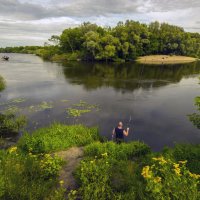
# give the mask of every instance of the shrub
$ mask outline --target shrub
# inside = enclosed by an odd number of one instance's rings
[[[21,138],[20,139],[18,145],[22,150],[26,152],[39,153],[49,152],[57,150],[65,149],[69,148],[73,146],[83,146],[89,144],[94,141],[99,139],[99,137],[97,128],[88,128],[82,125],[73,125],[69,126],[55,123],[49,127],[45,128],[38,129],[38,130],[32,133],[32,135],[26,134]]]
[[[175,160],[176,161],[187,160],[186,166],[191,172],[200,174],[200,161],[199,163],[200,157],[200,144],[178,144],[172,149],[165,149],[164,154],[164,155],[169,157]]]
[[[148,165],[143,168],[142,173],[141,173],[144,178],[146,182],[146,186],[145,191],[148,193],[149,199],[155,200],[168,199],[172,199],[176,200],[183,199],[188,199],[195,200],[199,199],[200,195],[198,191],[198,180],[200,177],[200,175],[193,174],[187,169],[185,165],[186,161],[180,161],[177,163],[172,162],[170,159],[165,159],[163,156],[155,158],[157,157],[152,158],[154,163],[150,166]]]
[[[43,159],[41,159],[40,163],[41,177],[45,178],[46,179],[51,178],[57,176],[58,176],[59,170],[61,169],[62,161],[59,157],[55,156],[53,157],[49,154],[45,154]]]
[[[107,157],[107,154],[102,154],[101,158],[99,158],[89,159],[81,162],[81,165],[78,173],[81,185],[81,186],[76,194],[77,195],[81,196],[81,199],[89,199],[98,200],[96,199],[106,200],[113,199],[114,193],[113,195],[112,190],[110,186],[110,167],[111,167]]]
[[[18,133],[20,130],[21,129],[26,125],[26,121],[27,121],[25,116],[21,115],[20,116],[16,116],[15,114],[8,112],[9,113],[1,114],[0,115],[0,135],[2,136],[6,136],[7,134]]]
[[[41,155],[23,154],[19,151],[17,147],[13,147],[6,151],[0,151],[0,199],[9,199],[14,200],[16,199],[25,200],[29,199],[34,200],[40,200],[44,199],[55,186],[58,183],[56,178],[59,168],[57,162],[55,168],[55,162],[58,161],[48,158],[48,162],[48,164],[41,168],[41,160],[46,160],[46,158]],[[52,161],[51,164],[49,161]]]

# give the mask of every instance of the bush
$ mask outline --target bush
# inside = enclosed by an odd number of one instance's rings
[[[59,175],[58,174],[58,173],[61,168],[62,161],[59,157],[55,156],[53,157],[49,154],[45,154],[43,159],[40,161],[41,177],[42,177],[46,179],[51,178]]]
[[[199,163],[200,157],[200,144],[177,144],[173,149],[169,148],[164,150],[164,155],[169,157],[170,158],[171,158],[178,162],[178,161],[187,160],[187,161],[186,165],[189,170],[194,173],[200,174],[200,161]]]
[[[148,165],[143,168],[142,173],[141,173],[144,178],[146,182],[146,186],[145,191],[147,192],[149,199],[153,200],[170,199],[176,200],[183,199],[188,199],[195,200],[199,199],[200,195],[199,191],[198,190],[198,180],[200,177],[200,175],[193,174],[187,169],[185,165],[186,161],[180,161],[177,163],[172,162],[170,159],[165,159],[165,158],[161,156],[162,157],[153,158],[154,163],[150,166]]]
[[[83,199],[89,199],[98,200],[96,199],[107,200],[112,199],[113,195],[110,185],[110,163],[108,162],[107,155],[105,154],[99,159],[94,159],[86,161],[82,161],[80,169],[80,174],[79,174],[81,185],[81,186],[78,193],[81,197]]]
[[[21,129],[26,125],[26,121],[27,121],[25,116],[22,115],[18,116],[14,115],[16,114],[10,113],[6,113],[4,114],[0,114],[0,136],[6,136],[8,134],[17,134],[20,130]]]
[[[50,191],[54,188],[57,183],[58,182],[56,178],[59,170],[61,166],[60,165],[60,161],[58,165],[58,160],[48,156],[48,160],[45,155],[41,155],[23,154],[19,151],[17,147],[13,147],[5,151],[0,151],[0,199],[7,199],[14,200],[16,199],[25,200],[29,199],[34,200],[41,200],[48,196]],[[41,167],[41,162],[42,164],[44,160],[47,164]]]
[[[94,141],[99,139],[98,131],[97,128],[88,128],[82,125],[73,125],[69,126],[56,123],[49,127],[45,128],[38,129],[38,130],[32,133],[32,135],[28,134],[26,134],[20,138],[19,142],[18,143],[19,148],[26,152],[39,153],[49,152],[57,150],[60,150],[69,148],[73,146],[83,146],[89,144]]]
[[[59,55],[58,54],[54,55],[51,59],[52,61],[59,62],[67,61],[68,59],[68,55],[67,54],[63,54]]]

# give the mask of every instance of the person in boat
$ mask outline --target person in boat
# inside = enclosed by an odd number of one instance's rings
[[[123,127],[123,123],[121,122],[119,122],[117,127],[113,129],[112,134],[112,138],[116,137],[115,138],[115,140],[117,144],[119,144],[123,142],[124,142],[124,136],[128,136],[129,132],[129,128],[126,129],[126,131]]]
[[[7,56],[3,56],[2,59],[7,60],[9,60],[9,57]]]

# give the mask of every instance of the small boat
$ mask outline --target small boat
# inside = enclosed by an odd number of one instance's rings
[[[8,61],[9,59],[9,57],[8,56],[4,56],[3,55],[2,60]]]

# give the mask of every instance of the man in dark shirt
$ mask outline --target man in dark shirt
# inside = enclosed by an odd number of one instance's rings
[[[129,128],[126,129],[128,130],[123,129],[123,123],[121,122],[119,122],[117,127],[113,130],[112,134],[112,138],[114,138],[115,135],[116,143],[117,143],[119,144],[124,141],[124,136],[128,136],[129,132]]]

